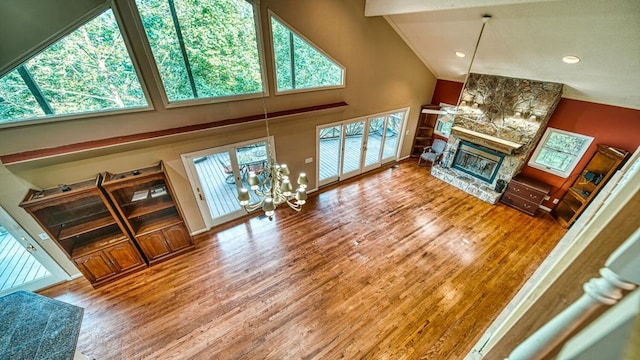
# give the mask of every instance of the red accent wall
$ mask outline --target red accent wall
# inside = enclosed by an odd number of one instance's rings
[[[562,98],[547,124],[550,127],[594,137],[594,140],[582,159],[569,177],[565,179],[525,165],[522,171],[522,175],[542,181],[552,186],[551,199],[542,204],[550,209],[556,206],[551,202],[555,198],[561,198],[575,178],[579,174],[596,151],[596,144],[604,144],[625,150],[632,154],[640,145],[640,110],[632,109]],[[431,104],[438,104],[442,102],[455,105],[462,89],[462,83],[443,80],[437,80]]]

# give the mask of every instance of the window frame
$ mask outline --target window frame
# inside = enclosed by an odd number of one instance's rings
[[[290,94],[317,91],[337,89],[342,89],[346,87],[346,83],[347,71],[346,67],[329,55],[320,47],[306,37],[299,31],[281,18],[270,9],[267,9],[269,38],[271,53],[271,67],[272,75],[271,79],[273,82],[275,95],[286,95]],[[273,38],[273,31],[271,17],[274,17],[277,21],[286,26],[289,30],[294,32],[298,36],[313,47],[316,50],[329,59],[342,69],[342,85],[338,85],[299,89],[295,89],[279,91],[277,84],[277,74],[275,54],[275,48]]]
[[[264,43],[260,10],[259,1],[249,0],[244,0],[253,7],[253,14],[256,31],[256,39],[262,85],[262,91],[256,93],[192,99],[173,101],[169,101],[167,93],[148,38],[135,0],[130,5],[133,16],[136,29],[140,36],[143,49],[153,76],[153,81],[155,86],[158,90],[165,109],[179,108],[197,105],[224,103],[234,101],[263,98],[269,96],[269,88],[267,80],[265,61]]]
[[[571,132],[564,130],[548,127],[547,127],[544,134],[538,143],[535,150],[530,157],[527,165],[529,166],[563,178],[569,177],[573,172],[578,163],[580,162],[595,138],[590,136]],[[575,154],[574,160],[568,165],[566,170],[562,171],[537,162],[536,160],[540,153],[546,146],[546,142],[553,133],[557,133],[583,139],[586,140],[579,152]]]
[[[438,115],[436,122],[434,126],[434,133],[438,135],[446,138],[450,138],[451,134],[451,129],[448,134],[442,131],[441,130],[442,124],[445,123],[442,119],[444,117],[450,117],[452,126],[454,122],[455,118],[455,113],[451,113],[447,112],[446,114],[442,114]],[[449,108],[455,109],[457,106],[444,103],[439,103],[440,110],[446,112],[446,109]]]
[[[61,122],[70,120],[87,119],[129,113],[143,112],[155,110],[145,82],[137,59],[134,55],[130,41],[124,27],[120,10],[114,0],[108,0],[103,4],[97,6],[75,21],[71,23],[62,31],[58,32],[28,53],[18,59],[16,64],[0,76],[5,76],[44,51],[57,42],[75,31],[82,26],[96,18],[109,9],[111,9],[117,24],[130,60],[135,71],[147,105],[120,109],[82,112],[70,114],[64,114],[41,117],[31,117],[5,123],[0,123],[0,129],[34,125],[48,123]]]

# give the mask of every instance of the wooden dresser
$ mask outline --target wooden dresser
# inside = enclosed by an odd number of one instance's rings
[[[516,175],[509,183],[506,191],[503,195],[500,201],[505,204],[533,216],[546,196],[549,194],[551,187],[547,184],[519,175]]]

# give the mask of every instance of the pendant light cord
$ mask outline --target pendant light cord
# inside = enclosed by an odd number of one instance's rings
[[[482,20],[482,26],[479,35],[477,39],[472,57],[468,67],[463,85],[462,89],[459,96],[457,104],[457,109],[460,105],[461,101],[464,90],[467,84],[471,69],[476,56],[480,41],[482,37],[484,29],[486,25],[489,21],[491,19],[491,15],[483,15]]]

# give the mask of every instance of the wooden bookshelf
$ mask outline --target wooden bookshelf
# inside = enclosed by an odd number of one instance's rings
[[[176,199],[175,194],[164,168],[164,163],[160,162],[159,164],[152,166],[119,173],[105,173],[101,185],[106,194],[121,217],[128,230],[136,240],[147,260],[150,264],[155,263],[194,249],[194,244],[184,222],[184,217]]]
[[[556,207],[551,213],[564,227],[570,227],[580,215],[623,162],[628,155],[627,151],[611,147],[606,145],[598,144],[596,152],[578,177],[569,188]]]
[[[43,190],[30,189],[20,205],[36,220],[49,236],[78,267],[78,268],[94,287],[99,287],[125,275],[142,269],[146,267],[140,252],[128,234],[126,228],[99,187],[102,178],[99,174],[95,179],[87,180]]]

